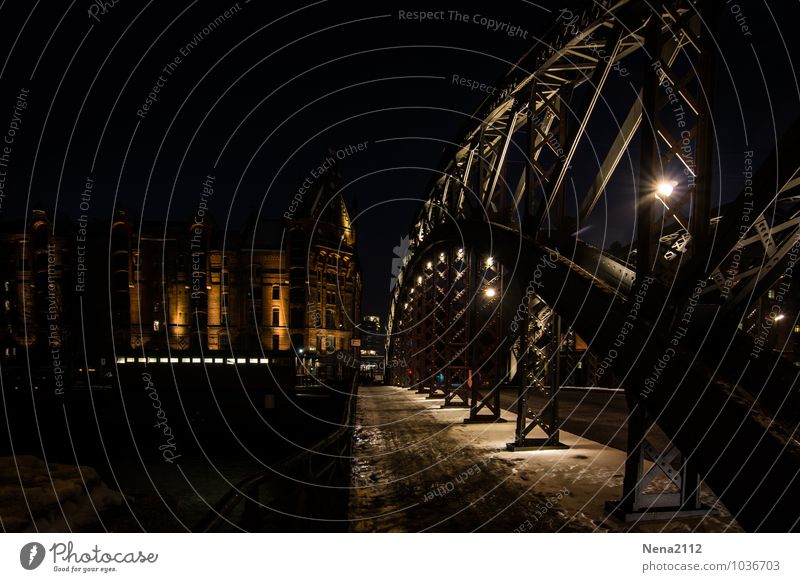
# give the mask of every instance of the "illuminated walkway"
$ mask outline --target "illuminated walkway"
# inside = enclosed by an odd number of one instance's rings
[[[432,400],[407,389],[382,386],[359,388],[359,396],[350,513],[351,531],[579,531],[631,529],[635,531],[722,531],[731,520],[724,509],[720,516],[624,525],[608,517],[603,508],[605,501],[621,496],[625,456],[623,452],[562,431],[562,441],[571,448],[565,450],[510,453],[505,450],[505,444],[512,438],[514,414],[505,412],[508,423],[464,425],[465,409],[440,409],[441,400]],[[711,493],[704,493],[704,502],[714,504]],[[730,530],[740,531],[734,523]]]

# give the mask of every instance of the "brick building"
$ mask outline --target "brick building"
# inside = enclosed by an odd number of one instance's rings
[[[51,344],[72,336],[68,353],[77,361],[97,359],[115,357],[120,364],[135,359],[191,356],[261,358],[267,352],[294,352],[307,358],[340,350],[349,350],[360,316],[361,277],[355,250],[356,235],[334,177],[327,176],[308,201],[307,210],[279,220],[251,219],[240,232],[225,232],[215,226],[206,213],[197,213],[187,222],[143,222],[123,211],[116,211],[111,225],[58,218],[59,226],[66,232],[54,232],[46,211],[34,210],[26,225],[4,226],[0,236],[0,347],[4,360],[16,360],[26,348],[31,354],[44,353]]]

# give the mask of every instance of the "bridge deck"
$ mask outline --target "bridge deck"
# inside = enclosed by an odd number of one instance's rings
[[[351,531],[482,531],[486,532],[627,530],[640,531],[723,531],[729,523],[729,531],[741,531],[723,507],[717,516],[622,525],[604,512],[604,502],[621,496],[625,456],[623,452],[562,431],[562,441],[570,447],[564,451],[505,452],[505,443],[512,438],[514,413],[504,412],[507,423],[464,425],[465,409],[440,409],[441,400],[427,400],[424,395],[396,387],[360,387],[359,394],[350,512]],[[705,489],[703,501],[712,506],[717,500]]]

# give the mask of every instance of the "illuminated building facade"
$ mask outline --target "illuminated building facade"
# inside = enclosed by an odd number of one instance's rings
[[[43,210],[33,210],[23,233],[11,233],[4,227],[0,233],[0,353],[4,359],[14,359],[25,349],[39,348],[42,352],[60,348],[69,334],[67,315],[65,308],[65,283],[71,261],[70,237],[63,227],[63,217],[60,230],[54,232],[52,223]]]
[[[83,326],[85,339],[111,335],[114,341],[86,347],[85,353],[127,361],[134,357],[198,355],[258,357],[266,352],[294,351],[312,357],[351,348],[360,316],[361,277],[355,250],[355,236],[348,210],[332,178],[320,185],[306,212],[280,220],[250,220],[241,232],[222,233],[205,217],[187,222],[143,222],[117,210],[110,230],[100,223],[84,225],[80,243],[73,222],[58,220],[72,229],[67,234],[55,236],[46,212],[36,210],[22,232],[0,234],[3,267],[0,273],[0,348],[4,357],[14,359],[26,348],[33,352]],[[79,317],[80,300],[84,309],[83,325]],[[74,346],[72,353],[83,351],[82,346]]]

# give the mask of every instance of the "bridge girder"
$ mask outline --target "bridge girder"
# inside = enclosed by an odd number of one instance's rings
[[[800,461],[788,408],[799,403],[789,399],[798,376],[778,358],[746,359],[753,339],[736,329],[752,302],[777,282],[796,257],[800,240],[800,123],[795,124],[735,201],[724,206],[712,199],[710,174],[713,155],[714,51],[709,30],[715,20],[697,12],[709,2],[657,2],[649,13],[641,2],[597,2],[592,10],[564,22],[562,33],[538,53],[525,55],[509,75],[504,89],[472,115],[463,138],[435,180],[411,230],[410,253],[404,261],[390,309],[388,349],[396,355],[408,352],[408,336],[420,354],[411,373],[433,392],[442,391],[446,405],[469,403],[475,411],[484,401],[484,391],[472,392],[471,373],[493,360],[499,371],[490,376],[500,382],[510,376],[512,359],[522,363],[521,385],[546,387],[541,369],[554,354],[529,350],[537,341],[530,323],[547,308],[584,339],[598,359],[611,360],[607,367],[626,389],[632,412],[659,424],[746,528],[781,531],[797,527],[797,517],[787,506],[786,482],[795,494]],[[599,206],[616,170],[626,161],[636,140],[641,144],[637,185],[637,240],[627,262],[579,242],[577,235]],[[568,197],[566,187],[598,105],[608,106],[604,91],[620,65],[638,56],[642,83],[603,151],[591,143],[597,174],[583,198]],[[490,255],[503,270],[503,283],[498,296],[514,307],[497,309],[489,334],[476,324],[487,301],[480,301],[479,262]],[[448,276],[432,277],[432,296],[409,311],[408,298],[416,277],[427,277],[421,264],[444,255]],[[515,309],[537,272],[535,296],[542,306],[537,314],[526,312],[516,331],[509,329]],[[677,167],[685,181],[667,198],[654,195],[655,183],[668,178]],[[525,418],[543,419],[524,404],[516,433],[524,437],[530,427]],[[779,500],[766,518],[754,509],[753,497]],[[459,248],[468,258],[462,281],[450,271]],[[642,396],[657,369],[659,390]],[[658,366],[667,353],[671,362],[668,373]],[[690,306],[692,316],[685,332],[679,331]],[[635,330],[625,325],[635,311]],[[557,434],[556,419],[547,434]],[[554,391],[560,382],[550,379]]]

